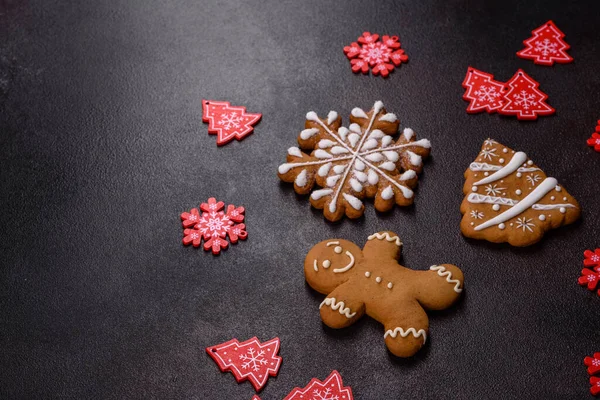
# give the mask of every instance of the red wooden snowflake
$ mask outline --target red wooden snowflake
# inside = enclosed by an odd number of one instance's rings
[[[340,372],[334,370],[325,381],[322,382],[315,378],[313,378],[307,386],[302,389],[300,388],[296,388],[283,399],[285,400],[307,400],[311,399],[320,400],[353,400],[353,397],[351,388],[343,386],[342,378],[339,373]]]
[[[594,353],[593,357],[585,357],[584,360],[584,364],[588,367],[587,371],[589,375],[596,375],[599,371],[600,373],[600,352],[596,352],[598,353]]]
[[[554,114],[556,110],[545,102],[548,97],[545,93],[539,90],[539,83],[526,74],[523,70],[519,69],[511,79],[506,84],[506,91],[504,95],[505,104],[498,110],[499,114],[516,116],[520,120],[535,120],[539,116],[544,116]]]
[[[592,386],[590,387],[590,391],[592,395],[596,396],[596,395],[600,394],[600,378],[596,377],[590,377],[590,383]]]
[[[587,249],[584,253],[585,258],[583,263],[586,268],[582,269],[581,274],[583,275],[578,279],[578,283],[582,286],[587,286],[588,290],[592,291],[596,290],[597,287],[600,280],[600,249],[597,249],[593,252]],[[598,295],[600,295],[600,290],[597,291]]]
[[[209,123],[208,130],[209,134],[217,134],[217,145],[220,146],[226,144],[234,139],[241,140],[253,132],[253,126],[261,119],[262,114],[247,113],[245,107],[241,106],[231,106],[229,102],[224,101],[202,100],[203,108],[203,121]]]
[[[202,214],[195,208],[187,212],[181,213],[181,218],[184,229],[183,245],[187,245],[191,244],[195,247],[199,247],[203,238],[204,240],[204,248],[207,252],[210,248],[215,255],[220,253],[221,249],[227,249],[228,245],[226,238],[229,237],[229,241],[235,244],[240,239],[244,240],[248,237],[245,230],[244,217],[245,208],[232,205],[228,206],[226,212],[223,211],[224,207],[224,202],[216,202],[216,198],[210,198],[207,203],[202,203],[200,207]]]
[[[262,343],[255,337],[244,342],[239,342],[236,338],[224,343],[206,348],[206,352],[217,364],[222,372],[231,372],[238,383],[249,380],[254,387],[256,391],[260,391],[264,386],[270,376],[276,376],[280,367],[282,359],[277,354],[279,350],[280,342],[278,337]]]
[[[533,60],[535,64],[551,66],[555,63],[569,63],[574,60],[566,52],[570,47],[563,39],[565,34],[556,27],[553,21],[549,21],[532,32],[532,37],[524,41],[526,48],[516,53],[520,58]]]
[[[353,73],[361,72],[366,75],[371,67],[373,75],[380,75],[385,78],[394,68],[402,63],[408,61],[408,57],[402,49],[400,49],[401,44],[397,36],[383,36],[380,42],[378,40],[380,35],[364,32],[362,36],[358,38],[358,43],[354,42],[349,46],[344,46],[344,51],[351,63]]]
[[[492,113],[498,110],[505,102],[503,97],[504,91],[504,83],[494,80],[491,74],[469,67],[462,85],[466,90],[463,99],[471,102],[467,108],[467,113],[471,114],[486,111]]]
[[[593,147],[595,151],[600,152],[600,120],[597,121],[597,127],[596,125],[595,131],[592,135],[587,141],[587,144],[592,147]]]

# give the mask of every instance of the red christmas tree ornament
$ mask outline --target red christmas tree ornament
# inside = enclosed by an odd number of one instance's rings
[[[244,240],[248,237],[243,223],[245,209],[242,207],[228,206],[226,211],[223,211],[224,207],[224,202],[216,202],[216,198],[210,198],[207,203],[201,203],[202,216],[196,208],[189,211],[182,213],[180,217],[184,228],[184,233],[183,244],[187,245],[191,244],[195,247],[199,247],[203,238],[205,251],[211,250],[215,256],[220,253],[221,249],[227,249],[229,243],[225,240],[228,236],[230,242],[235,244],[240,239]]]
[[[252,399],[253,400],[261,400],[259,396],[258,395],[254,395]]]
[[[238,383],[249,380],[254,387],[256,391],[260,391],[265,385],[270,376],[276,376],[279,370],[282,359],[277,354],[279,350],[280,341],[277,337],[266,342],[262,343],[255,337],[244,342],[239,342],[236,338],[224,343],[206,348],[206,352],[217,364],[222,372],[231,372]]]
[[[563,39],[565,34],[556,27],[553,21],[549,21],[532,32],[532,37],[523,42],[526,48],[516,53],[520,58],[533,60],[535,64],[551,66],[555,63],[569,63],[574,60],[566,52],[570,47]]]
[[[353,400],[352,391],[350,387],[344,387],[343,384],[342,379],[338,371],[334,370],[325,381],[322,382],[315,378],[313,378],[307,386],[302,389],[300,388],[296,388],[283,399],[285,400]]]
[[[358,38],[358,43],[354,42],[349,46],[344,46],[344,51],[351,63],[352,71],[355,73],[361,72],[366,75],[371,67],[373,75],[380,75],[385,78],[394,70],[395,66],[399,66],[402,62],[407,63],[408,57],[402,49],[400,49],[401,45],[397,36],[383,36],[380,42],[378,40],[380,35],[364,32],[362,36]]]
[[[498,110],[505,103],[503,94],[504,90],[504,83],[494,80],[492,75],[474,68],[469,67],[462,85],[466,90],[462,98],[470,103],[467,108],[467,113],[473,114],[485,111],[492,113]]]
[[[589,375],[596,375],[599,371],[600,373],[600,352],[596,352],[598,353],[594,353],[593,357],[585,357],[584,360],[584,364],[588,367],[587,371]]]
[[[555,114],[555,110],[544,101],[549,97],[538,88],[540,84],[526,74],[523,70],[519,69],[511,79],[507,82],[504,97],[505,102],[498,112],[503,115],[516,115],[519,120],[535,120],[539,116],[545,116]]]
[[[600,152],[600,120],[597,121],[597,127],[596,125],[595,131],[592,135],[587,141],[587,144],[592,147],[594,147],[594,151]]]
[[[262,114],[247,113],[245,107],[241,106],[231,106],[229,102],[224,101],[202,100],[203,108],[203,122],[209,123],[208,130],[209,134],[217,134],[217,145],[220,146],[226,144],[234,139],[241,140],[253,132],[253,126],[261,119]]]

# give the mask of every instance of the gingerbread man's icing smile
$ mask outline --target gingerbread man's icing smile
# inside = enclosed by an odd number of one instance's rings
[[[331,239],[319,243],[310,250],[305,260],[305,272],[306,280],[312,288],[327,295],[320,306],[321,317],[324,323],[333,328],[347,327],[366,314],[384,324],[384,340],[389,350],[394,354],[401,357],[413,356],[423,345],[427,339],[428,321],[425,309],[438,310],[450,307],[459,297],[463,289],[463,274],[457,266],[447,264],[431,266],[428,271],[416,271],[408,269],[398,264],[397,260],[400,255],[402,243],[397,235],[391,232],[379,232],[370,236],[363,250],[351,242],[341,239]]]

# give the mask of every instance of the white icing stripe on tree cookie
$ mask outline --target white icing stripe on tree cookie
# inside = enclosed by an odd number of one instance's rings
[[[565,203],[567,204],[534,204],[531,209],[540,210],[550,210],[564,208],[576,208],[576,206],[570,203]]]
[[[516,152],[513,157],[509,163],[500,169],[489,176],[478,181],[472,184],[476,186],[494,182],[507,176],[517,171],[517,170],[527,159],[527,155],[523,152]]]
[[[409,328],[406,330],[400,327],[396,327],[395,329],[391,330],[387,330],[384,335],[384,339],[390,336],[395,339],[399,333],[402,338],[406,338],[410,333],[416,338],[423,337],[423,345],[427,339],[427,335],[425,329],[419,329],[418,331],[414,328]]]
[[[535,204],[540,200],[557,185],[557,180],[554,178],[546,178],[543,182],[516,205],[493,218],[475,227],[475,232],[507,221],[519,215]]]
[[[460,287],[460,281],[455,279],[452,279],[452,275],[450,271],[447,271],[445,267],[443,266],[439,266],[435,265],[430,267],[430,270],[435,271],[436,271],[439,276],[441,277],[445,277],[446,282],[450,283],[455,285],[453,289],[456,293],[461,293],[463,289],[461,288]]]
[[[486,172],[497,171],[503,168],[502,166],[493,165],[485,163],[472,162],[469,167],[471,171],[482,171]],[[523,172],[527,173],[528,172],[541,171],[541,169],[539,168],[521,167],[517,169],[517,172]]]
[[[478,203],[497,204],[509,206],[514,206],[520,201],[507,198],[490,196],[486,195],[482,195],[475,193],[471,193],[466,199],[471,203],[480,204]]]
[[[379,240],[385,239],[389,242],[393,242],[394,241],[397,246],[402,246],[402,242],[398,236],[390,236],[388,232],[379,232],[373,234],[368,237],[368,240],[378,239]]]
[[[321,303],[319,307],[320,309],[325,305],[329,306],[332,310],[337,311],[341,314],[345,316],[349,319],[355,316],[357,312],[351,312],[351,309],[349,307],[345,307],[345,303],[342,301],[340,301],[336,303],[336,298],[334,297],[330,297],[332,298],[327,298]]]
[[[351,252],[347,251],[345,253],[350,259],[350,261],[345,267],[337,269],[333,269],[333,272],[336,273],[343,273],[347,271],[353,267],[355,262],[355,258]]]

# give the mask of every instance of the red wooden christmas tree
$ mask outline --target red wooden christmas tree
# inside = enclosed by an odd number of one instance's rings
[[[548,105],[545,101],[548,97],[545,93],[538,89],[539,83],[534,80],[523,71],[519,69],[511,79],[506,84],[507,90],[504,95],[505,104],[497,111],[501,114],[515,116],[520,120],[535,120],[539,116],[551,115],[555,113],[555,109]]]
[[[229,102],[221,101],[203,100],[203,121],[209,123],[208,130],[210,134],[217,134],[217,145],[221,146],[229,142],[234,139],[241,140],[253,132],[253,125],[259,121],[262,115],[258,114],[247,113],[245,107],[241,106],[231,106]]]
[[[535,64],[551,66],[555,63],[569,63],[574,60],[566,52],[570,47],[563,39],[565,34],[556,27],[553,21],[549,21],[532,32],[533,36],[523,42],[527,47],[516,54],[520,57],[533,60]]]
[[[469,67],[462,85],[466,90],[463,99],[471,102],[467,108],[467,112],[471,114],[486,111],[492,113],[498,110],[504,103],[503,93],[504,89],[504,83],[494,80],[492,75],[474,68]]]

